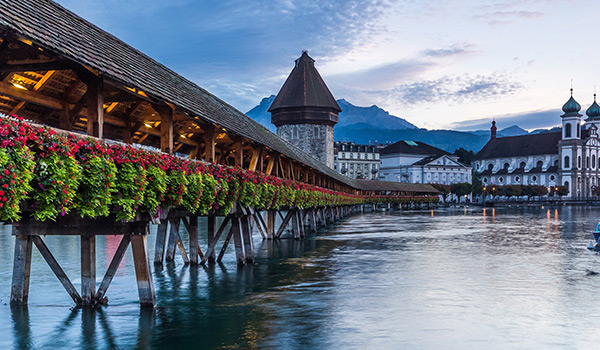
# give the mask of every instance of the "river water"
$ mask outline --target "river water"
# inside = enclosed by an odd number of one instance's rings
[[[183,265],[181,258],[154,270],[158,307],[154,310],[139,310],[131,253],[127,255],[107,293],[109,306],[94,310],[72,308],[71,300],[34,247],[29,308],[13,308],[9,306],[14,240],[8,227],[0,227],[0,349],[129,349],[133,348],[174,349],[252,349],[256,348],[277,349],[598,349],[600,275],[593,275],[588,271],[600,271],[600,255],[585,249],[600,214],[599,208],[579,207],[538,207],[525,209],[505,208],[461,208],[395,213],[371,213],[354,216],[301,242],[285,239],[275,242],[262,241],[255,235],[256,260],[254,265],[237,269],[232,248],[228,251],[222,265],[195,268]],[[45,241],[67,274],[79,289],[79,240],[74,237],[46,237]],[[97,238],[97,257],[99,282],[119,241],[117,236]],[[153,248],[155,234],[148,239]]]

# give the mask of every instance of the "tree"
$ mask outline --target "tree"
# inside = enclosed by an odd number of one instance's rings
[[[443,202],[446,202],[447,196],[450,192],[450,186],[442,184],[431,184],[435,189],[439,191],[442,196]]]
[[[471,193],[473,189],[473,185],[469,183],[457,183],[450,186],[450,192],[454,194],[458,197],[463,197],[461,196],[467,195]]]
[[[521,190],[521,186],[515,185],[503,185],[505,186],[500,186],[498,189],[498,195],[507,196],[505,197],[510,198],[513,196],[520,196],[522,191]]]
[[[468,151],[462,147],[459,148],[454,151],[454,155],[459,156],[458,161],[464,164],[469,165],[470,165],[472,161],[475,156],[475,154],[472,150],[468,150]]]
[[[564,186],[559,186],[555,187],[555,193],[560,197],[567,195],[569,192],[569,190]]]

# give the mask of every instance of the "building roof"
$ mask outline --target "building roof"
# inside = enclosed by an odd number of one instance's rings
[[[272,104],[268,110],[270,112],[282,108],[307,107],[311,107],[330,108],[340,113],[341,109],[320,75],[314,65],[314,61],[305,50],[295,62],[295,66],[280,90]]]
[[[562,135],[561,131],[544,133],[525,135],[497,138],[488,142],[476,155],[474,159],[477,160],[499,158],[505,158],[523,156],[551,154],[558,154],[558,143],[561,139]]]
[[[449,153],[440,149],[419,141],[413,141],[401,140],[386,147],[380,150],[380,155],[395,154],[409,154],[430,156],[449,155]]]
[[[433,161],[447,155],[435,155],[433,156],[429,156],[422,159],[412,164],[415,165],[425,165]],[[470,167],[454,159],[450,158],[453,162],[457,163],[458,166],[466,167]],[[451,164],[446,164],[443,166],[455,166],[457,165]]]
[[[220,126],[240,136],[268,147],[308,166],[346,185],[363,190],[369,190],[372,186],[340,174],[267,129],[217,97],[117,38],[54,2],[49,0],[1,0],[0,13],[0,36],[11,36],[29,41],[66,61],[73,62],[94,70],[106,80],[119,83],[129,88],[142,92],[153,100],[170,103],[189,114],[191,119],[197,119]],[[307,103],[317,103],[341,110],[314,67],[313,61],[306,53],[296,63],[308,77]],[[395,190],[394,183],[383,182],[377,186],[393,186],[382,190]],[[322,89],[326,90],[325,97],[318,96]]]

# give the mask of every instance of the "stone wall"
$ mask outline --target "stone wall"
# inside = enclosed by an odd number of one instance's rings
[[[328,167],[333,168],[334,160],[334,141],[333,126],[312,124],[297,124],[295,125],[283,125],[277,128],[277,134],[281,137],[288,141],[327,165]]]

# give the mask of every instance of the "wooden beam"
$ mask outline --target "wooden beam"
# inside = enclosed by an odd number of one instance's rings
[[[40,89],[43,85],[55,72],[54,70],[49,70],[51,71],[46,72],[42,78],[36,83],[32,89],[32,91],[36,91]],[[25,102],[26,101],[21,101],[11,110],[10,114],[17,114],[20,109],[24,106]]]
[[[39,236],[31,236],[33,242],[36,246],[40,253],[46,261],[48,265],[52,270],[60,282],[76,304],[81,304],[81,298],[76,289],[71,282],[64,271],[60,266],[43,241]]]
[[[173,110],[168,106],[153,106],[153,108],[159,112],[161,119],[160,127],[161,131],[160,137],[161,139],[161,151],[163,152],[172,154],[174,151],[173,145],[174,141],[174,131]]]
[[[0,69],[0,73],[26,72],[36,72],[54,70],[66,70],[71,68],[62,63],[54,61],[49,62],[36,63],[18,64],[4,64]]]
[[[22,235],[17,235],[15,244],[13,268],[10,304],[21,306],[27,305],[28,301],[28,298],[30,279],[31,255],[32,251],[32,240],[30,236]]]
[[[205,143],[204,152],[204,159],[206,162],[213,163],[215,162],[215,130],[214,125],[210,124],[206,126],[204,136],[204,145]]]
[[[145,235],[133,235],[131,238],[131,242],[134,261],[134,265],[137,282],[139,298],[141,307],[154,307],[156,304],[156,300],[148,251],[147,236]]]
[[[27,102],[46,107],[58,110],[62,109],[63,103],[61,100],[26,90],[17,88],[8,83],[0,82],[0,95],[5,95],[19,100],[23,100]]]
[[[120,243],[112,259],[106,272],[99,288],[95,296],[95,300],[101,302],[115,274],[126,252],[130,242],[130,235],[124,235],[121,239]]]
[[[251,159],[249,169],[251,171],[256,171],[257,166],[259,162],[259,160],[261,156],[263,147],[261,146],[254,148]]]
[[[96,257],[95,236],[80,236],[81,246],[81,298],[83,303],[87,304],[91,303],[96,293]]]
[[[234,166],[239,167],[243,167],[243,152],[242,145],[241,141],[239,141],[234,143],[233,147],[234,159],[235,161]]]
[[[88,114],[87,123],[87,134],[94,137],[103,138],[104,113],[103,104],[104,104],[102,92],[103,86],[103,82],[101,77],[91,77],[86,83],[87,87],[87,91],[86,95],[87,99],[87,110]]]
[[[272,174],[275,164],[277,156],[270,155],[269,161],[267,165],[266,174],[268,175],[272,175]]]

